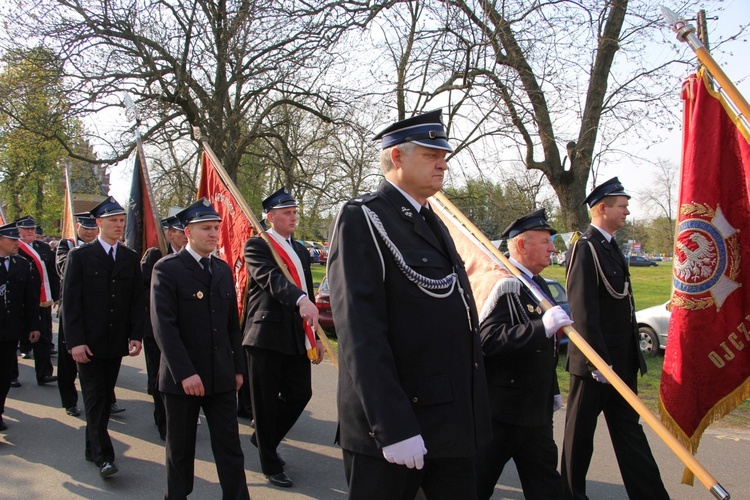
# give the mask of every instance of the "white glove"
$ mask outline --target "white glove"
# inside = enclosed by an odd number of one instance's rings
[[[383,447],[383,455],[388,462],[406,466],[411,469],[414,468],[421,470],[424,465],[424,456],[427,452],[421,435],[417,435],[400,442]]]
[[[600,371],[596,369],[592,371],[592,376],[594,380],[600,383],[606,384],[610,384],[609,383],[608,381]],[[610,368],[612,368],[612,365],[609,365]]]
[[[553,412],[555,412],[562,408],[562,398],[560,394],[556,394],[553,398]]]
[[[547,338],[551,337],[561,328],[572,324],[573,322],[564,310],[559,305],[551,308],[545,312],[542,318],[543,324],[544,325]]]

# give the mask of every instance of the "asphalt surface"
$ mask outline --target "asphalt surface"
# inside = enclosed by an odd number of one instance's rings
[[[136,358],[124,358],[116,392],[118,403],[127,410],[112,417],[109,428],[117,456],[116,463],[121,472],[106,480],[99,479],[97,468],[83,458],[85,419],[68,416],[61,407],[56,385],[38,386],[35,382],[33,360],[19,360],[21,388],[11,388],[3,417],[9,428],[0,434],[0,498],[77,498],[108,499],[116,497],[141,498],[162,498],[166,482],[164,446],[153,423],[151,398],[146,393],[146,375],[143,355]],[[346,498],[346,487],[340,450],[333,442],[336,429],[335,389],[336,385],[336,369],[329,360],[313,368],[313,398],[298,422],[278,449],[287,464],[286,471],[296,484],[291,489],[272,487],[261,473],[257,451],[248,441],[252,431],[249,420],[239,419],[249,491],[253,499],[293,499],[298,498],[337,499]],[[750,431],[735,429],[708,430],[703,438],[697,458],[735,499],[750,498],[750,474],[746,466],[750,451]],[[591,499],[627,499],[604,421],[600,419],[597,431],[595,452],[588,478],[588,493]],[[713,497],[697,480],[694,488],[680,484],[683,466],[673,453],[647,428],[647,434],[670,496],[675,499],[704,499]],[[198,430],[193,498],[221,498],[221,492],[210,448],[208,428],[204,420]],[[523,499],[523,495],[514,466],[510,463],[501,477],[493,498]],[[564,413],[562,409],[555,414],[555,437],[561,446]],[[82,397],[78,406],[83,409]]]

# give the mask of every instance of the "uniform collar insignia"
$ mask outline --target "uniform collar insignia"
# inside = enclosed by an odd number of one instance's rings
[[[403,214],[404,215],[411,218],[412,217],[413,217],[412,209],[408,207],[403,207],[402,205],[401,210]]]

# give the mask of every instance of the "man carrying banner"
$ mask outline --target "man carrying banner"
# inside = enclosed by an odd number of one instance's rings
[[[68,415],[77,417],[81,414],[77,405],[78,401],[78,395],[75,383],[78,373],[76,364],[69,351],[65,338],[62,304],[58,310],[59,323],[58,328],[58,387],[62,405]],[[56,269],[59,277],[63,279],[69,252],[74,248],[93,242],[98,234],[98,227],[95,219],[89,212],[76,214],[76,240],[68,239],[62,239],[57,247],[56,256]]]
[[[311,348],[317,352],[316,365],[323,360],[323,347],[313,334],[317,325],[318,311],[315,306],[309,252],[291,236],[297,224],[297,203],[285,188],[281,188],[261,202],[271,228],[267,232],[271,242],[295,281],[291,282],[285,277],[275,260],[267,243],[259,237],[250,238],[244,248],[249,280],[248,303],[243,343],[248,361],[252,406],[256,429],[251,439],[252,444],[258,447],[262,471],[273,485],[290,488],[294,483],[284,471],[285,462],[278,456],[277,447],[299,417],[312,396],[310,360],[307,353]]]
[[[466,272],[450,236],[426,200],[442,188],[447,155],[451,150],[439,109],[392,124],[374,138],[381,141],[381,168],[386,178],[376,192],[347,201],[333,226],[328,266],[333,310],[339,340],[338,439],[342,448],[350,498],[414,498],[420,486],[428,498],[474,498],[476,494],[474,459],[478,447],[490,439],[490,421],[483,358],[479,340],[477,312]]]
[[[145,308],[143,286],[139,262],[140,256],[119,242],[125,227],[125,210],[114,198],[109,197],[91,210],[91,215],[96,218],[101,233],[94,242],[69,251],[63,282],[63,320],[67,345],[78,368],[86,415],[85,458],[98,466],[101,479],[107,478],[118,472],[113,445],[107,430],[113,399],[113,395],[123,356],[136,356],[140,353]]]
[[[589,205],[592,222],[574,246],[570,256],[567,278],[568,299],[577,331],[627,385],[637,394],[637,372],[645,373],[646,366],[639,347],[639,339],[628,266],[613,235],[626,224],[629,196],[615,176],[594,189],[583,202]],[[574,343],[569,343],[568,370],[570,374],[570,390],[567,408],[562,463],[565,498],[586,499],[586,477],[593,452],[594,434],[599,413],[604,412],[613,446],[626,490],[630,498],[668,499],[659,471],[640,423],[638,414],[581,352]]]
[[[176,215],[188,241],[183,249],[160,260],[154,265],[151,290],[151,319],[155,339],[161,351],[158,386],[166,411],[166,436],[167,498],[185,499],[193,491],[196,435],[199,413],[202,407],[208,424],[215,463],[224,499],[249,499],[236,412],[236,392],[243,383],[243,362],[239,321],[231,269],[223,260],[211,256],[217,246],[221,218],[206,198],[202,198]]]
[[[50,355],[53,347],[52,324],[52,306],[60,297],[60,280],[55,267],[55,255],[48,244],[37,239],[36,231],[37,227],[35,219],[27,215],[15,221],[20,234],[19,253],[32,263],[34,273],[39,287],[40,338],[38,342],[30,345],[25,341],[21,342],[22,351],[33,348],[37,384],[43,385],[57,381],[57,377],[52,375],[53,371]]]
[[[562,483],[557,468],[558,449],[553,439],[553,412],[561,408],[562,402],[556,374],[557,359],[556,333],[562,327],[573,323],[560,305],[542,313],[537,302],[528,290],[522,289],[520,280],[510,276],[499,281],[496,294],[487,301],[495,304],[486,318],[482,318],[480,328],[493,422],[493,439],[477,453],[477,495],[483,499],[490,498],[506,463],[512,458],[515,463],[526,499],[550,500],[562,497]],[[550,254],[555,250],[551,237],[558,232],[548,224],[544,208],[513,221],[500,236],[507,239],[511,262],[551,301],[551,293],[545,281],[538,275],[551,263]]]
[[[163,400],[158,389],[158,375],[161,353],[154,337],[153,328],[150,317],[150,294],[152,274],[154,266],[163,256],[161,250],[157,247],[151,247],[145,253],[141,261],[141,269],[146,295],[146,314],[144,336],[144,351],[146,360],[147,378],[147,388],[148,394],[152,395],[154,403],[154,421],[162,440],[166,440],[166,417]],[[167,242],[167,254],[178,253],[187,243],[183,225],[175,215],[161,220]]]

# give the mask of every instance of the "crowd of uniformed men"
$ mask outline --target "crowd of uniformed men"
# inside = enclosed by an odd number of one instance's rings
[[[586,498],[586,476],[591,459],[597,415],[604,412],[627,493],[632,498],[668,498],[636,413],[574,345],[569,348],[568,363],[571,379],[560,473],[551,415],[563,406],[556,376],[558,331],[573,321],[554,301],[540,273],[549,265],[554,233],[542,209],[515,220],[505,230],[511,261],[524,276],[499,279],[481,311],[476,307],[464,265],[443,222],[432,211],[428,199],[441,189],[451,147],[437,110],[398,122],[380,132],[383,180],[377,191],[347,202],[331,227],[329,265],[332,305],[339,341],[338,426],[336,441],[341,446],[350,498],[414,498],[420,489],[427,498],[489,498],[508,460],[515,461],[526,499]],[[308,251],[292,237],[297,223],[297,202],[284,187],[263,200],[269,238],[253,237],[244,245],[249,284],[245,318],[238,318],[232,269],[216,255],[221,218],[205,197],[162,222],[168,242],[167,256],[154,247],[141,257],[121,243],[126,217],[124,208],[111,196],[86,214],[77,214],[76,239],[59,241],[55,257],[49,245],[38,240],[36,220],[27,215],[0,229],[0,430],[8,429],[1,416],[10,386],[18,386],[17,351],[33,353],[38,384],[58,383],[62,406],[71,417],[80,415],[75,379],[79,377],[86,420],[84,455],[105,479],[118,472],[107,425],[111,413],[125,410],[116,404],[115,387],[122,358],[145,351],[149,393],[154,397],[154,423],[166,444],[167,498],[185,498],[192,492],[196,426],[203,409],[224,498],[249,498],[236,416],[253,412],[255,431],[249,440],[258,450],[262,471],[273,486],[292,487],[277,448],[311,398],[311,364],[321,363],[324,351],[309,331],[318,325]],[[625,224],[629,197],[616,177],[596,187],[586,199],[593,222],[569,254],[568,298],[577,331],[627,384],[636,389],[637,371],[645,368],[638,344],[628,267],[612,235]],[[58,376],[52,374],[52,305],[59,301]],[[538,297],[547,297],[554,307],[542,312]]]

